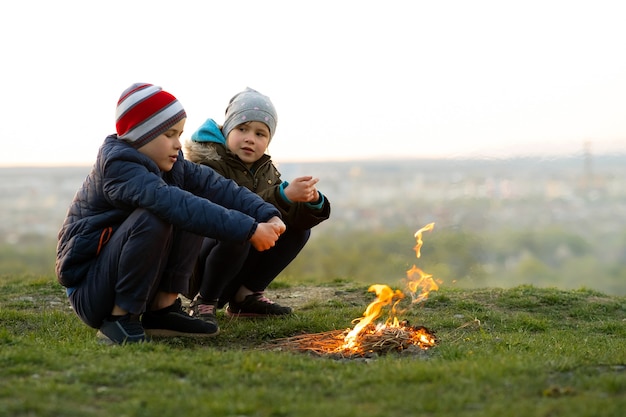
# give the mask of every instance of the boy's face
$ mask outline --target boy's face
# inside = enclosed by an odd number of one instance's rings
[[[182,146],[180,140],[184,127],[186,119],[183,119],[168,130],[138,149],[139,152],[147,156],[155,162],[161,171],[167,172],[171,170],[178,157],[178,154]]]
[[[270,134],[268,126],[261,122],[255,121],[239,124],[228,134],[227,143],[229,150],[238,156],[248,167],[261,158],[267,149],[270,139]]]

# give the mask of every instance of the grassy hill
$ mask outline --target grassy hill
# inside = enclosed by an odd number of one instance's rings
[[[170,416],[193,415],[224,416],[500,416],[621,416],[626,405],[626,297],[610,296],[591,290],[563,290],[523,286],[508,289],[490,288],[474,289],[442,288],[422,304],[404,308],[401,317],[416,325],[424,325],[436,333],[439,343],[431,350],[410,354],[396,353],[344,359],[273,347],[271,343],[284,338],[350,328],[373,298],[364,284],[339,280],[314,285],[278,280],[270,294],[297,308],[291,318],[259,321],[231,320],[220,314],[221,335],[202,341],[178,338],[131,346],[105,346],[97,343],[94,330],[84,325],[71,311],[62,290],[51,276],[0,275],[0,416]]]

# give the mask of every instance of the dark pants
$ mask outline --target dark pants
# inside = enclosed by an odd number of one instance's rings
[[[306,244],[310,236],[310,230],[300,230],[288,228],[281,236],[274,247],[266,251],[260,252],[251,247],[249,243],[242,244],[205,238],[202,247],[194,273],[194,277],[199,294],[206,300],[219,300],[218,306],[223,307],[235,294],[242,285],[254,292],[261,292],[273,281],[284,268],[290,264]]]
[[[110,315],[115,304],[134,315],[146,311],[157,292],[180,293],[186,292],[194,262],[197,258],[203,237],[180,230],[163,221],[144,209],[136,209],[122,224],[104,247],[83,281],[70,295],[69,300],[79,317],[88,325],[94,328],[99,328],[103,320]]]

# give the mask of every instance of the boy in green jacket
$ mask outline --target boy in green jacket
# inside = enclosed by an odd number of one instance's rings
[[[248,244],[241,245],[209,238],[204,239],[202,251],[197,263],[189,296],[194,299],[192,303],[192,314],[212,323],[218,323],[214,312],[228,303],[227,314],[232,316],[249,317],[281,316],[291,313],[292,309],[269,300],[263,295],[266,288],[287,265],[292,262],[308,241],[312,228],[330,217],[330,202],[317,188],[318,179],[311,176],[299,177],[290,182],[281,180],[280,174],[266,151],[276,129],[277,119],[276,111],[270,99],[257,91],[248,88],[233,97],[226,110],[225,121],[221,128],[213,119],[208,119],[185,144],[185,157],[194,162],[212,167],[217,172],[256,193],[280,211],[287,228],[274,247],[265,252],[257,251]]]

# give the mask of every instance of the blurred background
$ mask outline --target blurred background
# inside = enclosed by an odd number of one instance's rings
[[[0,84],[4,152],[0,152],[0,274],[52,274],[56,236],[73,195],[86,175],[105,136],[114,132],[114,112],[119,93],[136,81],[155,83],[178,97],[187,110],[186,139],[208,117],[222,123],[225,106],[233,95],[249,86],[271,97],[279,113],[278,129],[268,150],[287,181],[299,175],[318,175],[320,189],[332,201],[332,218],[315,229],[310,243],[283,275],[317,282],[342,278],[396,285],[414,263],[449,286],[506,286],[529,284],[567,288],[587,287],[614,294],[626,294],[625,163],[626,152],[626,25],[622,24],[626,5],[619,1],[418,1],[322,0],[312,3],[259,2],[131,1],[113,0],[99,4],[72,0],[5,2],[0,5],[3,69]],[[414,257],[414,231],[433,221],[436,228],[425,234],[421,259]]]
[[[587,288],[611,294],[626,294],[626,231],[623,225],[626,214],[626,156],[594,155],[589,151],[578,156],[544,159],[531,157],[514,159],[418,160],[283,163],[278,166],[285,179],[312,173],[320,178],[319,189],[330,199],[332,206],[331,218],[314,229],[309,243],[301,254],[283,273],[283,278],[316,283],[343,279],[401,287],[407,270],[415,265],[445,285],[463,287],[509,287],[524,284],[572,289]],[[89,171],[89,167],[0,167],[0,274],[32,273],[53,275],[56,236],[73,195]],[[424,233],[420,259],[416,258],[414,233],[433,221],[435,229]]]

